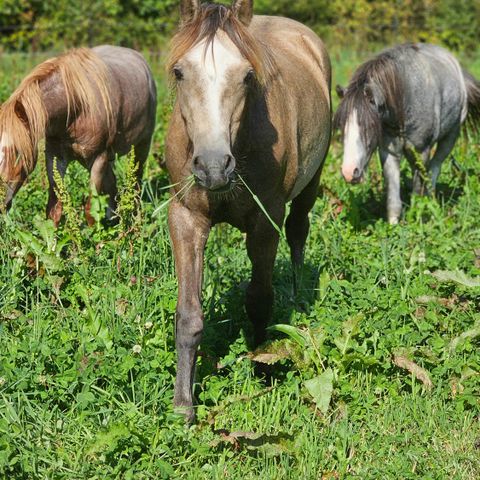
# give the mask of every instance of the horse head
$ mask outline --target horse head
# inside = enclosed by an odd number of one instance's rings
[[[248,97],[260,81],[262,66],[258,45],[250,34],[247,28],[252,18],[252,1],[235,0],[231,7],[215,4],[202,4],[198,1],[182,1],[182,28],[173,40],[169,68],[176,86],[178,104],[191,145],[191,170],[198,185],[214,193],[231,190],[235,177],[236,160],[233,151],[240,129]]]

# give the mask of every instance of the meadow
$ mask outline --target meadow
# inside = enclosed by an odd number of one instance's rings
[[[0,216],[0,477],[11,479],[154,479],[159,478],[224,479],[452,478],[471,479],[480,477],[480,228],[479,135],[471,134],[456,146],[453,159],[444,165],[436,198],[408,197],[411,175],[404,164],[403,178],[404,220],[395,228],[385,221],[383,183],[377,157],[373,158],[365,183],[351,188],[340,177],[341,148],[334,138],[321,181],[321,188],[312,216],[300,293],[294,298],[287,242],[281,242],[274,278],[276,297],[269,343],[257,352],[251,352],[252,331],[243,308],[243,297],[250,270],[242,234],[224,224],[214,229],[207,246],[203,302],[207,320],[196,372],[197,424],[188,428],[172,408],[175,355],[173,330],[177,287],[166,222],[169,179],[161,164],[164,136],[172,101],[159,56],[149,56],[159,88],[158,124],[139,199],[131,185],[131,161],[123,159],[115,165],[121,183],[120,224],[112,227],[102,221],[105,198],[95,197],[92,212],[98,221],[93,228],[86,227],[81,206],[87,194],[87,173],[73,163],[65,180],[66,219],[57,231],[44,216],[47,185],[43,157],[29,183],[20,191],[9,214]],[[27,72],[44,57],[5,53],[0,59],[0,101],[4,101]],[[333,53],[334,81],[344,84],[356,66],[368,55],[339,50]],[[464,59],[464,64],[480,79],[479,55]],[[269,365],[268,381],[256,374],[256,365]]]

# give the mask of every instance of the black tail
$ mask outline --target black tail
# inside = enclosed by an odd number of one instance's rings
[[[467,91],[467,101],[468,105],[467,122],[468,126],[472,128],[478,132],[480,130],[479,126],[480,120],[480,81],[476,80],[470,73],[463,69],[464,78]]]

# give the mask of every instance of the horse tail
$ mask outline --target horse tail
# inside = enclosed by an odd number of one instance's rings
[[[93,125],[98,124],[98,119],[105,115],[107,127],[110,133],[113,127],[113,120],[112,107],[109,90],[108,67],[90,48],[76,48],[52,60],[56,65],[66,92],[68,117],[82,112]]]
[[[463,74],[467,93],[467,124],[475,130],[478,131],[479,129],[480,117],[480,81],[476,80],[467,70],[463,70]]]

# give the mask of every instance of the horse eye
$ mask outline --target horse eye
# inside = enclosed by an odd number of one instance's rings
[[[247,84],[248,84],[252,83],[255,77],[255,73],[253,69],[249,70],[244,79],[244,83]]]
[[[173,70],[174,75],[177,81],[179,81],[183,79],[183,74],[182,70],[178,67],[174,67]]]

